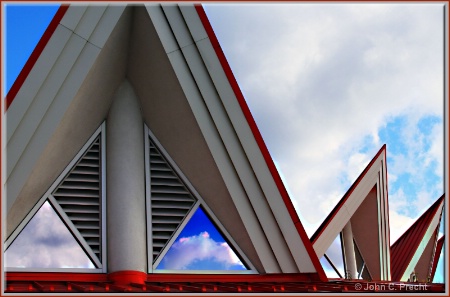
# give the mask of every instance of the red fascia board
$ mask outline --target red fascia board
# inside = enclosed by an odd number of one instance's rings
[[[154,273],[147,275],[147,282],[192,282],[190,283],[199,282],[219,282],[223,283],[246,282],[251,283],[262,282],[260,283],[269,282],[278,282],[282,283],[295,282],[302,282],[321,281],[317,273],[286,273],[266,274],[262,275],[258,274],[175,274],[167,274],[163,273],[161,274]]]
[[[436,248],[433,261],[431,273],[431,280],[433,280],[435,275],[437,266],[440,256],[445,239],[445,235],[444,235],[437,241]]]
[[[316,273],[283,273],[259,275],[260,274],[195,274],[178,274],[154,273],[152,274],[147,274],[146,281],[149,282],[222,282],[226,283],[239,282],[247,282],[251,283],[262,282],[278,282],[282,283],[295,282],[314,282],[321,281]],[[6,281],[62,281],[99,283],[100,282],[110,282],[114,273],[107,274],[103,273],[78,273],[56,272],[6,272],[5,277]],[[144,274],[144,273],[136,271],[125,271],[129,274]],[[121,270],[118,274],[123,273]]]
[[[305,231],[286,189],[265,143],[253,117],[233,73],[211,25],[207,17],[206,13],[201,4],[196,4],[195,7],[202,23],[224,71],[236,97],[243,113],[248,123],[262,154],[275,182],[289,213],[292,220],[302,240],[310,258],[319,275],[322,280],[326,281],[327,278]]]
[[[55,15],[44,33],[30,56],[6,96],[5,101],[5,113],[15,98],[22,86],[35,64],[57,27],[64,16],[69,6],[68,4],[61,4]]]
[[[313,245],[315,242],[324,231],[342,207],[353,192],[362,180],[368,171],[372,166],[377,158],[384,152],[385,158],[386,161],[386,143],[380,149],[375,156],[366,167],[347,191],[341,199],[322,223],[313,235],[310,240]],[[387,172],[386,175],[387,178]]]
[[[93,273],[79,273],[57,272],[6,272],[5,277],[6,281],[56,281],[93,282],[105,282],[109,281],[107,274]]]

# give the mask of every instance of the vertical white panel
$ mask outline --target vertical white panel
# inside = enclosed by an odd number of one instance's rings
[[[108,272],[112,272],[129,270],[143,272],[147,271],[146,231],[145,192],[144,139],[142,137],[144,129],[144,125],[140,110],[139,101],[130,83],[125,80],[117,90],[107,117],[107,195],[108,203],[107,207],[108,237]]]

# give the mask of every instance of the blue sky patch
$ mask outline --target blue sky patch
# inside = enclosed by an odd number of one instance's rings
[[[5,6],[6,16],[6,59],[7,63],[6,72],[6,87],[3,89],[8,92],[34,49],[53,18],[60,5],[51,5],[45,4],[33,5],[9,4]]]
[[[202,209],[199,207],[179,235],[177,239],[172,245],[156,269],[175,270],[247,270],[238,257]]]

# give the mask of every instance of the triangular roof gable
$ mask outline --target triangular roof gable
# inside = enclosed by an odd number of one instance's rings
[[[8,95],[8,145],[16,144],[18,139],[22,148],[11,161],[8,173],[8,221],[12,229],[26,213],[26,207],[21,209],[17,205],[16,197],[25,196],[24,186],[30,185],[30,178],[37,184],[36,173],[48,163],[49,152],[62,143],[60,129],[68,129],[69,120],[76,123],[76,115],[80,115],[80,107],[89,110],[88,101],[76,101],[80,98],[102,98],[97,100],[99,117],[107,111],[109,106],[108,98],[125,75],[129,76],[134,85],[139,85],[127,65],[127,57],[132,49],[123,49],[123,38],[130,38],[130,42],[141,42],[133,36],[126,35],[126,28],[133,27],[131,35],[139,33],[136,17],[130,21],[131,13],[124,7],[118,6],[89,8],[89,13],[85,13],[87,7],[75,6],[62,6],[24,69]],[[176,53],[166,51],[166,55],[185,94],[190,92],[188,81],[201,82],[195,96],[203,98],[214,123],[220,126],[213,137],[209,137],[204,124],[200,123],[200,128],[210,148],[212,139],[218,135],[223,143],[222,147],[229,155],[228,166],[234,167],[246,190],[259,195],[248,195],[249,201],[233,200],[255,247],[262,262],[264,253],[258,245],[266,245],[273,253],[273,264],[263,264],[265,272],[317,272],[322,279],[326,278],[298,217],[290,199],[247,106],[229,66],[201,6],[167,6],[145,5],[145,18],[150,19],[164,47],[176,46]],[[37,123],[32,123],[31,128],[24,128],[17,122],[33,104],[44,105],[43,113],[37,116]],[[105,71],[105,56],[111,60],[118,71]],[[258,240],[252,229],[257,221],[263,225]],[[57,66],[67,76],[59,81],[54,77]],[[84,136],[76,130],[74,141],[78,146]],[[71,55],[71,51],[76,51],[68,63],[54,60]],[[46,92],[54,92],[49,96],[44,96],[42,85],[52,83]],[[215,161],[220,163],[219,157],[225,156],[217,151],[211,152]],[[43,69],[47,71],[47,82],[39,81]],[[59,46],[56,57],[50,64],[45,60],[55,57],[55,48]],[[246,212],[251,212],[254,219],[245,217]],[[260,242],[264,233],[269,242]],[[93,81],[102,83],[106,90],[96,85]],[[225,109],[217,110],[217,104],[222,104]],[[22,97],[17,105],[12,99]],[[198,122],[199,116],[193,108],[194,116]],[[144,92],[143,88],[138,86],[137,93]],[[211,99],[211,91],[219,95]],[[99,78],[99,73],[106,75],[106,79]],[[34,146],[33,154],[26,150],[25,145],[30,151]],[[192,109],[195,102],[188,101]],[[96,119],[91,125],[97,124],[100,119]],[[185,78],[187,68],[191,73]],[[262,196],[266,202],[257,201]],[[246,203],[246,209],[242,209],[242,203]],[[240,165],[242,160],[249,165]],[[153,124],[146,122],[151,129]],[[172,29],[169,35],[167,29]],[[296,232],[299,236],[292,236]]]
[[[352,222],[353,237],[365,259],[367,267],[370,271],[373,279],[389,279],[389,230],[387,188],[386,145],[383,145],[349,189],[326,218],[313,235],[311,241],[318,257],[322,257],[330,246],[333,241],[349,222]],[[372,232],[364,232],[367,228],[372,229],[377,228]],[[373,245],[374,241],[379,245]]]
[[[444,202],[444,194],[414,222],[403,235],[399,237],[391,247],[391,253],[392,281],[405,281],[415,267],[430,240],[436,240],[437,229],[438,229]],[[426,244],[421,244],[423,242]]]
[[[66,167],[53,182],[45,194],[40,197],[36,204],[32,207],[16,229],[8,236],[5,242],[5,248],[8,249],[23,233],[41,209],[43,204],[48,204],[62,221],[54,224],[63,223],[83,249],[92,262],[97,268],[96,272],[106,272],[106,255],[105,251],[106,239],[105,220],[101,218],[105,210],[105,194],[104,181],[101,176],[101,172],[105,170],[105,145],[104,124],[102,124],[89,139]],[[54,244],[48,237],[48,232],[55,232],[46,229],[46,224],[51,224],[51,220],[47,221],[35,220],[33,229],[36,234],[32,235],[35,239],[26,238],[29,248],[38,250]],[[19,271],[26,271],[29,267],[16,268]],[[44,211],[44,217],[52,215],[48,211]],[[43,264],[40,269],[49,271]],[[58,228],[55,234],[50,235],[58,237]],[[60,271],[65,268],[58,268],[54,271]],[[86,270],[91,273],[94,270]],[[58,250],[53,248],[53,252]]]

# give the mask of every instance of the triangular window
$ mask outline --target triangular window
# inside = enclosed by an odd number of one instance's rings
[[[332,262],[331,263],[328,257],[327,259],[326,253],[320,260],[320,262],[325,273],[328,278],[337,278],[341,279],[344,277],[340,274],[338,274],[336,268]]]
[[[342,245],[341,240],[341,234],[340,232],[328,249],[323,258],[321,262],[327,263],[327,267],[332,268],[328,270],[327,275],[329,277],[334,277],[345,278],[345,266],[344,262]]]
[[[5,267],[12,268],[95,268],[95,267],[56,212],[47,200],[35,214],[26,226],[11,244],[5,253]]]
[[[144,127],[148,134],[146,140],[146,159],[147,207],[149,222],[148,230],[149,250],[149,271],[161,272],[177,270],[178,271],[213,270],[242,272],[252,270],[247,263],[249,263],[237,246],[215,217],[204,201],[148,128]]]
[[[160,151],[155,145],[153,141],[149,140],[150,179],[151,212],[153,248],[152,252],[153,256],[153,262],[155,261],[181,224],[197,201],[186,187],[183,182]]]
[[[93,268],[100,272],[106,272],[104,247],[105,243],[105,219],[103,214],[105,205],[104,184],[104,136],[101,132],[105,125],[101,125],[46,192],[27,216],[6,241],[7,257],[6,267],[25,271],[30,268],[36,268],[45,270],[54,269],[70,268],[75,271],[88,268],[91,273]],[[53,255],[54,259],[45,258]]]
[[[211,221],[203,209],[200,206],[195,212],[170,248],[164,256],[156,269],[169,270],[248,270]]]
[[[369,272],[363,257],[357,244],[355,240],[354,242],[354,247],[356,260],[358,276],[357,278],[359,279],[363,279],[368,280],[372,279],[372,278]]]
[[[101,155],[100,134],[93,142],[69,173],[65,177],[58,186],[52,193],[55,199],[64,212],[69,218],[71,222],[89,246],[100,262],[101,256],[101,241],[102,237],[101,230],[101,215],[102,207],[101,194],[102,190],[101,185]]]

